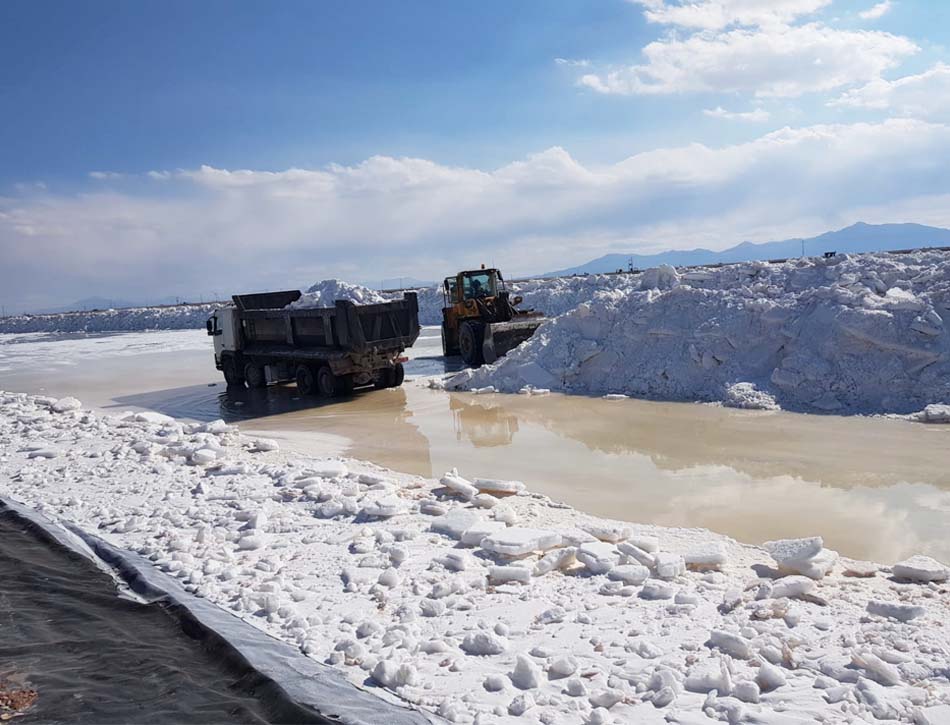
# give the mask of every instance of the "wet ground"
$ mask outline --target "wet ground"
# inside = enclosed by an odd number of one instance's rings
[[[48,541],[43,533],[5,510],[0,512],[0,720],[15,716],[12,705],[23,706],[14,722],[75,723],[326,723],[331,722],[289,702],[273,684],[236,662],[226,661],[203,644],[200,633],[189,634],[159,603],[146,604],[117,596],[113,580],[87,560]]]
[[[224,419],[280,439],[300,451],[357,457],[405,472],[434,477],[454,466],[467,476],[518,478],[536,490],[596,515],[664,525],[706,527],[754,544],[776,537],[822,534],[828,545],[849,556],[891,562],[917,551],[950,560],[950,427],[925,426],[897,420],[732,410],[708,405],[625,400],[618,401],[559,395],[536,397],[447,393],[426,388],[416,379],[458,366],[440,358],[438,329],[426,328],[412,351],[402,389],[362,392],[347,400],[327,402],[299,397],[293,385],[257,390],[227,390],[214,367],[208,339],[199,331],[148,333],[88,337],[0,336],[0,388],[79,397],[85,404],[108,410],[148,409],[197,420]]]

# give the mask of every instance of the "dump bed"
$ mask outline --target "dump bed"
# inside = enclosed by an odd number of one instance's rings
[[[286,309],[287,305],[301,298],[301,291],[285,291],[233,296],[240,321],[243,347],[248,352],[264,347],[270,351],[312,350],[362,353],[401,350],[412,345],[420,333],[417,298],[415,292],[406,292],[401,300],[363,305],[343,300],[336,301],[333,307],[296,309]]]

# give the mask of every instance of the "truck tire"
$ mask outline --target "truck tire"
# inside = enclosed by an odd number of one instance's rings
[[[244,383],[244,377],[238,373],[237,366],[234,359],[229,357],[222,362],[222,370],[227,386],[231,387],[242,386]]]
[[[391,387],[398,387],[402,385],[405,377],[405,371],[402,363],[396,363],[391,372]]]
[[[322,397],[330,398],[337,397],[342,394],[343,383],[341,379],[333,373],[328,365],[322,365],[317,371],[316,378],[317,392]]]
[[[382,368],[377,371],[377,376],[374,382],[374,388],[379,390],[392,387],[393,371],[391,368]]]
[[[461,355],[463,360],[467,365],[475,367],[479,366],[483,361],[482,348],[484,332],[484,327],[481,323],[471,322],[464,322],[460,328],[459,335],[459,346]]]
[[[244,370],[244,378],[249,388],[262,388],[266,386],[267,382],[264,367],[252,362],[245,365]]]
[[[317,393],[317,380],[315,372],[311,366],[302,364],[297,367],[295,375],[299,394],[307,396]]]

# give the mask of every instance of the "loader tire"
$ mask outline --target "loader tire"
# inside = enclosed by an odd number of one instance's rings
[[[441,326],[441,332],[443,356],[454,356],[459,354],[457,343],[454,345],[450,344],[448,334],[444,322]]]
[[[311,366],[302,364],[297,367],[295,375],[298,391],[300,395],[309,396],[317,393],[317,380],[315,372]]]
[[[264,388],[267,384],[265,372],[263,367],[254,363],[248,363],[244,368],[244,378],[249,388]]]
[[[459,335],[459,346],[461,355],[464,362],[469,366],[476,367],[482,364],[483,360],[482,348],[484,333],[484,327],[481,323],[468,322],[464,322],[460,328]]]

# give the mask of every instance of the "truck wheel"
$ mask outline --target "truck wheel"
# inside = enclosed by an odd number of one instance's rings
[[[267,384],[265,372],[263,367],[254,363],[248,363],[244,369],[244,378],[249,388],[263,388]]]
[[[317,390],[320,396],[328,398],[336,397],[342,393],[342,381],[337,377],[327,365],[323,365],[318,369],[316,379]]]
[[[313,369],[308,365],[301,364],[297,367],[295,375],[299,394],[308,396],[317,393],[317,381]]]
[[[402,363],[396,363],[391,372],[391,387],[398,387],[402,385],[405,375],[404,367]]]
[[[382,368],[377,371],[377,376],[374,382],[374,388],[378,390],[392,387],[393,371],[391,368]]]
[[[461,326],[459,334],[459,342],[460,352],[464,362],[470,366],[478,366],[483,362],[482,349],[483,336],[484,332],[482,325],[471,322],[466,322]]]
[[[244,378],[239,374],[234,360],[229,358],[222,362],[222,370],[227,386],[240,386],[244,384]]]

